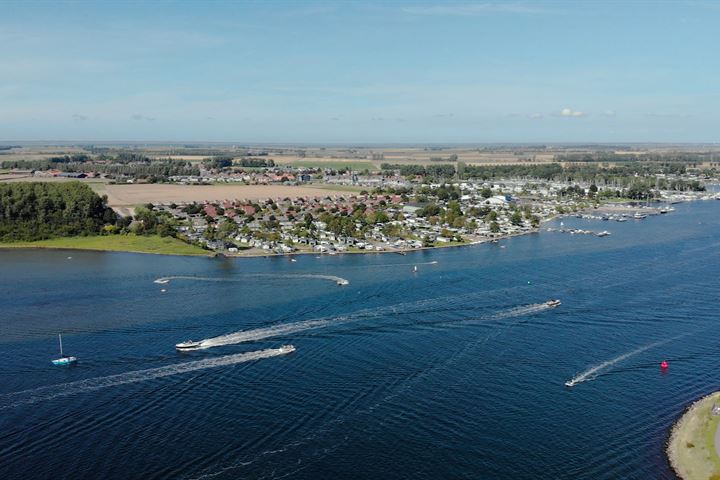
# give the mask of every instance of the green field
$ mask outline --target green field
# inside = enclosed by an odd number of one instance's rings
[[[117,251],[177,255],[209,255],[208,251],[171,237],[149,236],[119,235],[57,238],[30,242],[0,242],[0,248],[26,248],[75,249],[109,251]]]

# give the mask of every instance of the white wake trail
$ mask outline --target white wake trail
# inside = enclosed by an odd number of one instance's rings
[[[259,328],[241,331],[201,340],[199,348],[210,348],[259,340],[331,326],[336,326],[361,320],[393,315],[423,314],[428,306],[440,305],[442,311],[478,295],[472,294],[455,297],[428,299],[375,308],[365,309],[341,316],[321,318],[289,323],[280,324]],[[551,308],[544,303],[513,308],[479,318],[475,317],[466,319],[455,320],[455,322],[484,320],[482,321],[497,320],[533,314]]]
[[[546,303],[539,303],[537,304],[532,304],[509,309],[504,311],[502,311],[490,316],[489,319],[496,320],[515,317],[528,315],[536,313],[553,308]]]
[[[691,334],[690,333],[686,333],[668,339],[655,342],[638,348],[596,365],[577,375],[564,383],[569,388],[581,383],[593,380],[597,377],[599,373],[626,359],[639,354],[650,349],[670,342]]]
[[[0,410],[36,403],[56,398],[69,396],[125,384],[134,383],[206,369],[237,364],[287,354],[290,350],[278,348],[279,349],[268,349],[182,363],[156,368],[134,371],[103,377],[92,378],[68,383],[43,387],[0,395]]]
[[[319,274],[269,274],[258,273],[254,274],[244,274],[232,278],[218,277],[208,277],[181,275],[156,278],[153,283],[166,284],[174,280],[202,281],[205,282],[242,282],[251,279],[265,278],[290,279],[305,279],[315,279],[328,280],[340,285],[348,285],[350,282],[346,279],[338,276]]]

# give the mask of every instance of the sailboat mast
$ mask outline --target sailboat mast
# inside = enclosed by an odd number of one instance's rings
[[[62,339],[61,334],[59,334],[59,338],[60,352],[61,357],[63,356]]]

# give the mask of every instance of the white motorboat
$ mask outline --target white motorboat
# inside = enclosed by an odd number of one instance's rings
[[[295,351],[297,349],[292,345],[282,345],[279,349],[280,353],[284,353],[283,354],[287,353],[291,353]]]
[[[199,349],[201,346],[202,342],[198,341],[187,340],[187,341],[176,344],[175,347],[178,350],[184,351],[189,350]]]

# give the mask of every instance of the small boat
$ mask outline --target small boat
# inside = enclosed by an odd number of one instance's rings
[[[184,351],[191,350],[199,349],[201,346],[202,342],[198,341],[187,340],[187,341],[176,344],[175,347],[178,350]]]
[[[606,230],[597,233],[596,236],[600,237],[604,237],[609,235],[612,234],[608,231]]]
[[[64,356],[63,351],[61,333],[57,336],[59,337],[60,353],[60,358],[52,360],[53,365],[60,366],[70,365],[77,362],[77,358],[73,356]]]
[[[418,269],[416,264],[413,268],[413,272],[415,273],[419,270]]]
[[[546,306],[553,308],[558,306],[561,305],[561,301],[558,299],[553,299],[555,300],[550,300],[546,302],[545,303]]]
[[[291,353],[295,351],[297,349],[292,345],[282,345],[279,349],[280,353]]]
[[[349,281],[345,279],[340,279],[335,283],[340,286],[344,286],[349,285]]]
[[[576,384],[571,380],[567,381],[566,381],[564,385],[567,387],[572,387]]]

